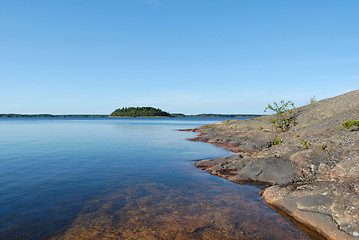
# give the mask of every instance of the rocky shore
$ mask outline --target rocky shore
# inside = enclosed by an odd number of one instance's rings
[[[199,132],[199,136],[190,140],[203,141],[222,146],[235,153],[230,156],[196,162],[195,166],[215,175],[222,177],[236,183],[245,183],[256,182],[266,184],[267,188],[261,193],[266,202],[275,207],[329,239],[359,239],[359,130],[356,126],[346,129],[341,124],[348,120],[359,120],[359,89],[336,97],[320,101],[292,110],[290,117],[294,124],[286,131],[282,131],[269,122],[276,116],[269,115],[246,120],[232,120],[201,126],[191,131]]]

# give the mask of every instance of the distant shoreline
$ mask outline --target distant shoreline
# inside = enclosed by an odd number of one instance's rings
[[[63,115],[43,114],[16,114],[10,113],[12,114],[0,114],[0,118],[23,118],[36,117],[63,118],[69,118],[80,117],[84,118],[99,117],[114,117],[109,115],[93,114],[67,114]],[[231,118],[238,117],[258,117],[263,115],[251,114],[205,114],[189,115],[181,114],[175,113],[177,114],[172,114],[168,117],[175,118],[198,117],[227,117]],[[125,117],[127,116],[122,116]]]
[[[25,117],[23,118],[32,117],[45,117],[58,118],[75,117],[107,117],[110,115],[99,115],[81,114],[75,114],[61,115],[43,114],[0,114],[0,117],[5,118],[18,118]]]
[[[248,118],[255,117],[259,117],[264,115],[254,114],[199,114],[191,115],[179,114],[173,113],[175,114],[171,114],[171,117],[204,117],[232,117],[230,118],[237,117],[250,117]]]

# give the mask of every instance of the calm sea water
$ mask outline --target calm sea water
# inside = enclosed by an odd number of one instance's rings
[[[210,118],[77,118],[71,119],[49,118],[0,118],[0,239],[102,239],[284,239],[307,239],[306,235],[267,206],[259,196],[257,187],[248,185],[237,185],[192,167],[195,160],[212,158],[232,154],[208,143],[190,142],[186,139],[197,135],[193,133],[175,131],[181,128],[190,128],[226,119]]]

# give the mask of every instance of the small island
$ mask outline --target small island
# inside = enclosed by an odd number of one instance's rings
[[[123,107],[125,108],[120,108],[111,113],[110,117],[170,117],[170,115],[169,113],[157,108],[149,107]]]

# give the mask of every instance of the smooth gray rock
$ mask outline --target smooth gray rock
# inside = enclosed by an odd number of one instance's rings
[[[237,177],[232,177],[231,180],[242,180],[254,181],[273,184],[286,184],[291,183],[296,176],[297,176],[294,172],[294,170],[290,161],[285,159],[277,158],[269,158],[265,159],[260,159],[252,161],[240,170],[236,172]]]
[[[195,140],[208,142],[222,146],[234,152],[239,153],[241,157],[234,156],[200,162],[195,165],[211,173],[239,183],[254,182],[260,182],[280,185],[267,188],[263,195],[266,201],[322,234],[329,239],[359,239],[359,132],[357,128],[353,128],[348,131],[343,128],[341,124],[348,120],[359,120],[359,89],[333,98],[327,99],[295,109],[291,113],[290,117],[296,121],[286,133],[271,125],[269,121],[277,116],[270,115],[244,120],[233,120],[229,122],[222,122],[199,127],[195,130],[201,132]],[[275,145],[275,139],[280,143]]]

